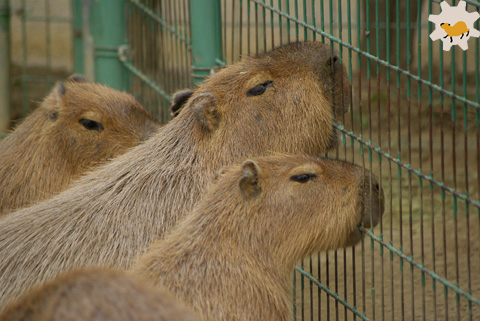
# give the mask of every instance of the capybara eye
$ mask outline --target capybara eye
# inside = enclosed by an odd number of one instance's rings
[[[80,118],[79,123],[83,125],[86,129],[91,130],[103,131],[104,129],[103,125],[100,123],[92,120],[86,119],[81,119]]]
[[[318,176],[315,174],[301,174],[299,175],[295,175],[290,177],[290,180],[302,183],[305,183],[314,178]]]
[[[255,96],[263,94],[268,87],[274,82],[270,80],[269,80],[248,90],[247,92],[247,96]]]

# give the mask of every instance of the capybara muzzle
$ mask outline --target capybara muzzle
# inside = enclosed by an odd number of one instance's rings
[[[380,220],[384,212],[385,206],[385,199],[383,190],[379,184],[376,177],[370,173],[366,173],[365,175],[363,187],[363,208],[362,213],[361,224],[366,228],[370,228],[376,226]]]

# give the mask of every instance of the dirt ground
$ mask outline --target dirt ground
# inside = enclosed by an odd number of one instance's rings
[[[460,295],[458,305],[454,290],[449,289],[446,293],[444,285],[438,281],[433,284],[433,278],[427,274],[423,275],[417,267],[412,268],[408,262],[403,261],[403,268],[397,255],[384,248],[383,255],[379,244],[375,243],[372,250],[370,238],[366,237],[363,244],[359,244],[353,249],[339,250],[336,254],[332,252],[304,260],[304,269],[342,298],[372,320],[478,320],[480,316],[480,306],[473,304],[469,313],[468,300]],[[413,259],[424,266],[428,270],[436,273],[464,291],[470,291],[474,297],[478,298],[480,294],[480,259],[478,255],[480,251],[480,243],[476,237],[480,231],[478,219],[474,214],[467,219],[464,215],[458,217],[456,234],[454,220],[447,221],[444,235],[440,215],[436,215],[433,230],[431,219],[426,222],[424,228],[425,234],[423,241],[418,227],[404,231],[404,252],[408,257],[412,253]],[[318,287],[303,277],[304,288],[302,292],[302,276],[297,271],[297,320],[352,320],[354,315],[349,309],[345,315],[345,307],[322,291],[318,301]],[[394,247],[398,248],[400,231],[394,229],[391,235],[389,229],[390,219],[387,215],[384,219],[384,234],[392,237]],[[434,242],[432,238],[432,230],[435,234]],[[355,264],[351,257],[355,255]],[[455,245],[457,235],[458,246]],[[381,235],[379,230],[375,235]],[[304,315],[302,319],[302,307]],[[422,257],[422,246],[424,250]]]

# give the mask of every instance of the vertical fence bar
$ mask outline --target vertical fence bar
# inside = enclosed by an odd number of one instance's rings
[[[82,0],[73,0],[72,7],[73,25],[72,23],[73,29],[73,40],[74,62],[74,69],[75,73],[83,74],[85,73],[84,64],[84,48],[83,44],[82,17]]]
[[[128,74],[126,70],[119,59],[119,47],[126,44],[126,38],[125,29],[126,31],[125,8],[126,0],[103,0],[92,2],[92,13],[91,20],[92,30],[95,46],[95,80],[119,90],[126,89],[128,85]]]
[[[190,11],[192,14],[190,18],[192,51],[192,71],[193,81],[195,85],[201,83],[205,77],[209,75],[214,66],[219,65],[217,61],[222,60],[221,9],[221,5],[219,0],[190,0]]]
[[[10,120],[10,48],[10,40],[9,36],[10,28],[10,13],[9,0],[0,0],[0,133],[5,132],[8,128]]]

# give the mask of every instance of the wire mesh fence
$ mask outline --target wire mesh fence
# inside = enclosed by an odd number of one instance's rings
[[[376,228],[364,232],[368,235],[358,247],[319,255],[301,262],[294,275],[295,319],[308,320],[326,319],[425,320],[477,320],[480,316],[479,242],[475,237],[479,231],[479,96],[479,39],[470,38],[470,49],[465,52],[456,48],[444,53],[439,42],[432,42],[428,37],[435,27],[428,20],[428,15],[440,13],[440,5],[431,1],[269,1],[223,1],[224,51],[228,63],[236,61],[242,55],[259,53],[291,41],[312,40],[325,42],[340,53],[344,66],[348,69],[354,92],[352,111],[335,125],[343,142],[331,156],[357,163],[379,175],[386,194],[386,215]],[[479,11],[479,2],[468,1],[467,11]]]
[[[171,95],[177,90],[192,87],[191,53],[189,15],[188,2],[184,0],[180,1],[171,0],[163,1],[148,1],[130,0],[128,7],[128,26],[127,30],[128,42],[132,52],[132,59],[123,63],[133,76],[130,91],[146,106],[159,116],[160,120],[164,122],[169,119],[168,107],[171,102]]]
[[[480,316],[480,241],[476,238],[480,231],[480,44],[478,38],[470,38],[467,52],[456,47],[444,53],[440,41],[432,42],[428,35],[436,28],[428,20],[429,14],[440,14],[440,1],[410,0],[299,0],[221,0],[221,54],[213,58],[217,65],[234,63],[243,55],[260,53],[290,42],[308,40],[325,42],[338,52],[349,74],[353,89],[351,112],[338,118],[335,124],[340,140],[339,146],[327,155],[359,164],[377,175],[385,192],[385,215],[378,226],[365,232],[365,240],[356,247],[323,254],[301,261],[294,274],[294,320],[347,320],[356,319],[391,320],[478,320]],[[202,25],[191,23],[192,18],[201,12],[190,12],[190,0],[125,0],[127,50],[120,55],[113,55],[128,72],[128,90],[163,121],[168,119],[168,106],[175,90],[194,87],[196,72],[209,72],[211,68],[195,67],[192,37],[193,30],[202,30]],[[73,72],[72,42],[76,34],[70,27],[52,31],[54,25],[71,24],[71,2],[65,16],[57,12],[56,0],[37,1],[34,6],[27,0],[12,3],[12,25],[20,36],[18,50],[12,39],[13,75],[13,100],[20,114],[30,110],[34,101],[43,97],[52,83]],[[33,39],[42,43],[43,57],[35,64]],[[61,43],[71,48],[57,50],[68,53],[65,58],[57,58],[52,47]],[[480,2],[468,0],[466,10],[480,12]],[[43,36],[34,36],[30,28],[46,30]],[[478,20],[474,27],[480,30]]]
[[[72,47],[73,35],[71,31],[72,15],[71,1],[47,0],[32,1],[28,0],[10,1],[10,27],[11,87],[11,103],[10,118],[14,120],[23,117],[35,107],[57,80],[63,79],[73,72],[73,56]]]

